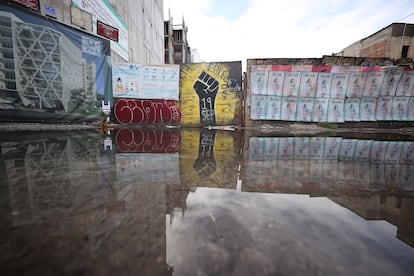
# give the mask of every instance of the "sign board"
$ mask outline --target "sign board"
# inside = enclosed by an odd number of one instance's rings
[[[119,33],[118,29],[104,23],[100,21],[97,21],[97,34],[112,40],[118,42],[119,38]]]

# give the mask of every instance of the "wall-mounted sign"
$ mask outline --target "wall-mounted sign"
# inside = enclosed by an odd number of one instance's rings
[[[118,29],[104,23],[100,21],[97,21],[97,34],[112,40],[118,42],[119,32],[119,30]]]
[[[39,0],[13,0],[13,2],[15,2],[26,7],[36,11],[39,12]]]
[[[47,4],[45,4],[45,14],[50,17],[57,18],[56,10],[54,6]]]

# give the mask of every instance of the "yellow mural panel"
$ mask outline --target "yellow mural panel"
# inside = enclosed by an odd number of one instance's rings
[[[241,62],[230,62],[228,63],[207,63],[185,64],[181,66],[180,77],[180,99],[179,103],[182,114],[182,122],[184,126],[201,126],[230,125],[237,124],[242,121],[241,114]]]

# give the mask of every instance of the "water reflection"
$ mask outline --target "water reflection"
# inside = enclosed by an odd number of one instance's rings
[[[410,274],[414,268],[414,169],[414,141],[389,141],[331,137],[244,137],[242,132],[189,129],[135,129],[118,129],[109,135],[92,132],[49,132],[16,134],[4,133],[0,136],[0,211],[0,271],[1,275],[44,274],[59,274],[210,275],[339,274],[364,274],[368,272],[383,275]]]

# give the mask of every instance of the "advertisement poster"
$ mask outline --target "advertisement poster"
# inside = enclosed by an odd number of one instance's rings
[[[278,155],[279,159],[293,159],[294,149],[294,137],[282,137],[284,138],[280,138],[279,143]]]
[[[310,159],[323,159],[324,150],[325,138],[323,137],[311,137],[310,140],[309,151],[309,155]]]
[[[360,98],[349,98],[345,99],[344,107],[345,121],[360,121]]]
[[[296,119],[296,115],[298,98],[296,97],[282,97],[281,117],[282,120],[287,121],[295,121]]]
[[[368,73],[367,71],[366,79],[363,92],[363,97],[378,97],[379,95],[384,76],[384,72],[378,71],[369,71]]]
[[[398,164],[385,164],[384,169],[385,167],[385,172],[384,174],[387,186],[392,186],[399,187],[400,185],[400,165]]]
[[[261,95],[252,95],[251,100],[251,113],[250,115],[252,120],[262,120],[266,119],[266,108],[267,104],[266,102],[267,96]]]
[[[252,70],[250,75],[251,91],[252,95],[267,95],[268,77],[269,71],[261,70]]]
[[[376,119],[376,110],[377,98],[361,98],[360,109],[360,121],[375,121]]]
[[[264,144],[265,138],[261,137],[250,137],[249,140],[249,145],[248,156],[249,160],[260,161],[260,160],[264,160]]]
[[[117,97],[122,98],[140,98],[141,78],[140,74],[141,72],[141,66],[132,64],[122,63],[113,63],[112,66],[112,73],[113,95],[116,99]]]
[[[283,96],[288,97],[297,97],[299,94],[300,80],[301,76],[301,72],[286,72],[285,77],[283,89]]]
[[[158,66],[152,65],[141,66],[141,81],[140,98],[145,99],[157,99],[174,100],[179,101],[179,75],[180,69],[179,65],[160,65]]]
[[[392,120],[392,97],[379,97],[377,101],[376,112],[376,120],[379,121],[383,121]]]
[[[297,121],[310,122],[312,121],[312,117],[313,107],[314,98],[299,98],[298,101],[297,111],[297,115],[296,119]]]
[[[309,159],[309,151],[310,141],[310,137],[295,137],[294,144],[294,158],[297,159],[304,160]]]
[[[318,73],[316,72],[302,72],[301,76],[300,87],[299,96],[302,97],[315,97]]]
[[[348,84],[348,80],[349,74],[347,73],[334,73],[332,79],[331,87],[330,98],[343,99],[345,98],[346,93]]]
[[[342,99],[329,99],[328,102],[328,122],[344,122],[344,100]]]
[[[358,140],[356,144],[354,155],[354,161],[359,162],[369,162],[370,160],[371,147],[372,141],[370,140]]]
[[[373,141],[371,145],[371,151],[370,158],[370,162],[375,163],[385,163],[385,156],[389,142],[387,141]]]
[[[276,160],[278,157],[278,152],[279,138],[277,137],[266,137],[264,140],[264,159],[267,160]]]
[[[379,96],[385,97],[394,96],[396,92],[399,81],[401,79],[403,72],[398,66],[387,66],[382,68],[384,73],[384,76],[380,91]]]
[[[400,163],[403,164],[409,164],[414,165],[414,142],[408,141],[407,142],[403,142],[401,156]]]
[[[385,155],[384,160],[385,158],[385,163],[390,164],[397,164],[401,161],[400,160],[402,149],[402,144],[403,142],[394,141],[390,141],[388,144]]]
[[[315,122],[325,122],[327,121],[328,103],[328,99],[320,99],[316,98],[314,102],[312,117],[312,121]]]
[[[351,72],[349,76],[348,85],[346,95],[348,97],[362,97],[363,93],[363,90],[366,78],[366,72]]]
[[[357,140],[355,139],[343,139],[341,142],[341,144],[339,154],[339,160],[342,161],[353,161],[354,159],[354,154],[357,142]]]
[[[414,97],[410,97],[409,101],[408,112],[408,120],[410,121],[414,121]]]
[[[334,137],[328,137],[325,139],[324,154],[324,159],[329,159],[338,160],[339,152],[339,150],[341,146],[342,138]]]
[[[396,92],[396,96],[414,96],[413,94],[414,80],[414,70],[405,70],[398,84]]]
[[[271,71],[267,74],[269,74],[268,81],[268,87],[267,91],[268,95],[278,96],[282,96],[283,92],[283,85],[285,76],[285,72],[283,71]]]
[[[330,73],[320,72],[317,80],[316,95],[315,93],[316,98],[329,98],[331,89],[332,78],[333,74]]]
[[[408,119],[408,109],[410,97],[393,97],[392,108],[392,116],[393,120],[400,120],[404,121]]]
[[[362,187],[367,188],[369,187],[370,179],[370,164],[367,162],[363,162],[361,163],[354,163],[354,183],[352,184],[357,184]]]
[[[265,116],[266,120],[281,120],[281,111],[282,97],[272,96],[267,96],[266,99],[266,114]]]

